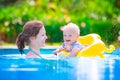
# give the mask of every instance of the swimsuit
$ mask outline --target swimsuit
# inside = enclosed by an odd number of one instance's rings
[[[72,46],[71,50],[68,51],[68,52],[72,51],[73,48],[77,47],[81,49],[82,48],[84,47],[78,42],[74,42],[71,46]],[[63,49],[64,48],[66,44],[65,41],[62,45]]]
[[[38,53],[34,51],[33,51],[30,47],[28,52],[33,52],[31,53],[37,56],[37,57],[42,58]],[[30,53],[29,55],[31,55]]]

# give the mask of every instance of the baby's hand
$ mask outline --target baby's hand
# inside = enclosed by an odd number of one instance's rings
[[[54,53],[52,54],[57,55],[58,51],[56,50],[52,52]]]
[[[68,51],[70,51],[72,47],[69,45],[65,45],[65,47],[64,48]]]

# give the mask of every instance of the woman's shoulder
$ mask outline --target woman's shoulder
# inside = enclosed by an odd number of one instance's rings
[[[26,55],[25,57],[28,58],[37,58],[39,56],[36,56],[33,52],[29,51]]]

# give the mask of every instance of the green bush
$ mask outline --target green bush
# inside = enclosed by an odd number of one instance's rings
[[[29,1],[28,3],[27,0],[19,1],[19,0],[13,0],[15,3],[12,4],[11,1],[9,5],[6,5],[0,4],[0,9],[1,13],[0,18],[0,37],[1,35],[0,39],[6,41],[6,42],[15,43],[16,38],[18,34],[22,31],[23,26],[27,21],[36,19],[39,20],[43,21],[43,22],[45,25],[46,30],[48,37],[48,42],[52,43],[55,42],[61,42],[62,40],[62,33],[60,29],[60,28],[70,22],[76,23],[80,28],[80,32],[82,36],[91,33],[98,33],[106,43],[110,44],[113,42],[117,41],[118,33],[119,30],[120,32],[120,25],[119,14],[120,16],[119,6],[113,3],[119,2],[118,0],[114,0],[108,1],[104,0],[100,1],[96,0],[90,0],[86,2],[87,1],[81,0],[72,0],[71,2],[68,0],[45,0],[41,1],[37,0],[32,0],[36,3],[33,5],[31,5]],[[18,1],[20,2],[18,3],[17,1]]]

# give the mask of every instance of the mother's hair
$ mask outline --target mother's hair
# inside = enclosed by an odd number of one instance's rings
[[[41,21],[33,20],[32,21],[28,21],[27,24],[26,22],[23,28],[23,30],[18,36],[16,40],[16,43],[19,50],[21,54],[25,52],[23,50],[25,47],[25,43],[27,46],[30,42],[29,38],[32,37],[37,36],[37,35],[42,27],[44,27],[43,23]]]

